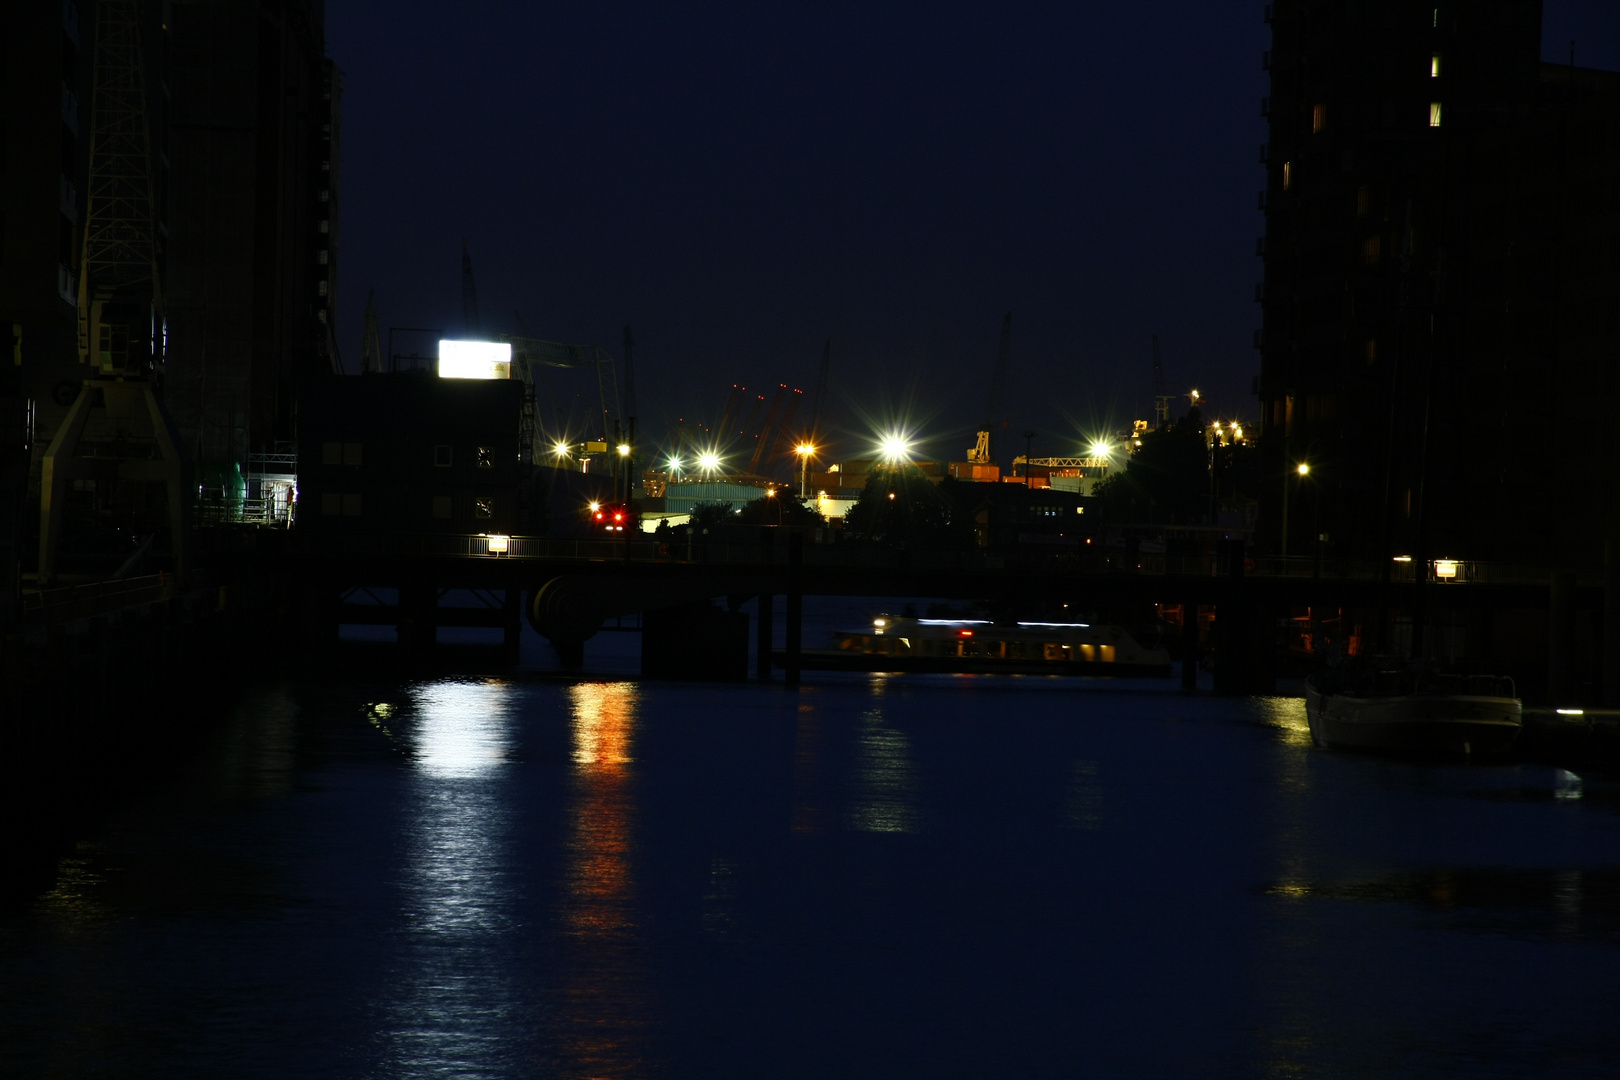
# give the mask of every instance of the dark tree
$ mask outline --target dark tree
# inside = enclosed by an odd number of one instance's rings
[[[874,466],[859,499],[846,515],[846,527],[852,535],[885,543],[911,547],[972,546],[971,522],[960,521],[949,497],[916,466],[907,464]]]
[[[754,525],[779,525],[817,526],[825,523],[825,519],[818,512],[796,497],[780,493],[775,496],[764,497],[747,502],[733,519],[740,523]]]
[[[1207,520],[1210,503],[1209,456],[1200,412],[1196,408],[1170,426],[1143,436],[1141,448],[1130,458],[1125,471],[1110,477],[1097,486],[1096,493],[1102,500],[1106,518],[1111,521],[1165,524],[1191,524]]]

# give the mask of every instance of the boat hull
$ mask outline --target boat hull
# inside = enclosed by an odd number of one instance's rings
[[[1522,727],[1522,708],[1518,699],[1458,694],[1427,693],[1393,696],[1361,697],[1340,693],[1324,693],[1307,680],[1306,691],[1307,716],[1313,740],[1320,746],[1352,750],[1421,756],[1464,757],[1501,756],[1511,750]]]

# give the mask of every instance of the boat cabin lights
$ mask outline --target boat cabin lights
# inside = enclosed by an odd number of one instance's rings
[[[882,627],[887,625],[887,620],[883,618],[876,618],[874,621],[874,627]]]
[[[969,626],[988,625],[990,620],[961,620],[939,619],[920,619],[916,621],[921,625],[952,626]]]
[[[1559,715],[1576,716],[1581,716],[1585,714],[1585,709],[1575,709],[1559,708],[1554,711]]]
[[[1068,628],[1089,628],[1090,624],[1081,623],[1059,622],[1021,621],[1016,624],[1025,627]]]

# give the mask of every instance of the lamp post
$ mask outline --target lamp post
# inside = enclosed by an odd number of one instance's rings
[[[1288,553],[1289,513],[1289,498],[1291,487],[1291,481],[1285,476],[1283,499],[1281,548],[1281,555],[1286,557]],[[1310,474],[1310,465],[1306,462],[1299,462],[1293,471],[1302,480]]]
[[[775,489],[771,488],[767,488],[766,493],[766,498],[774,500],[778,511],[778,523],[779,527],[783,525],[783,518],[782,501],[776,497],[777,493]]]
[[[801,492],[800,497],[801,501],[807,499],[807,477],[809,460],[814,453],[815,447],[807,442],[798,445],[795,450],[801,459]]]

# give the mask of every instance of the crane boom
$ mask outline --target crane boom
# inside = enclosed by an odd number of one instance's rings
[[[786,384],[779,384],[778,390],[771,403],[763,425],[756,438],[756,445],[750,462],[749,473],[753,475],[759,475],[759,468],[776,431],[776,423],[787,389]]]

